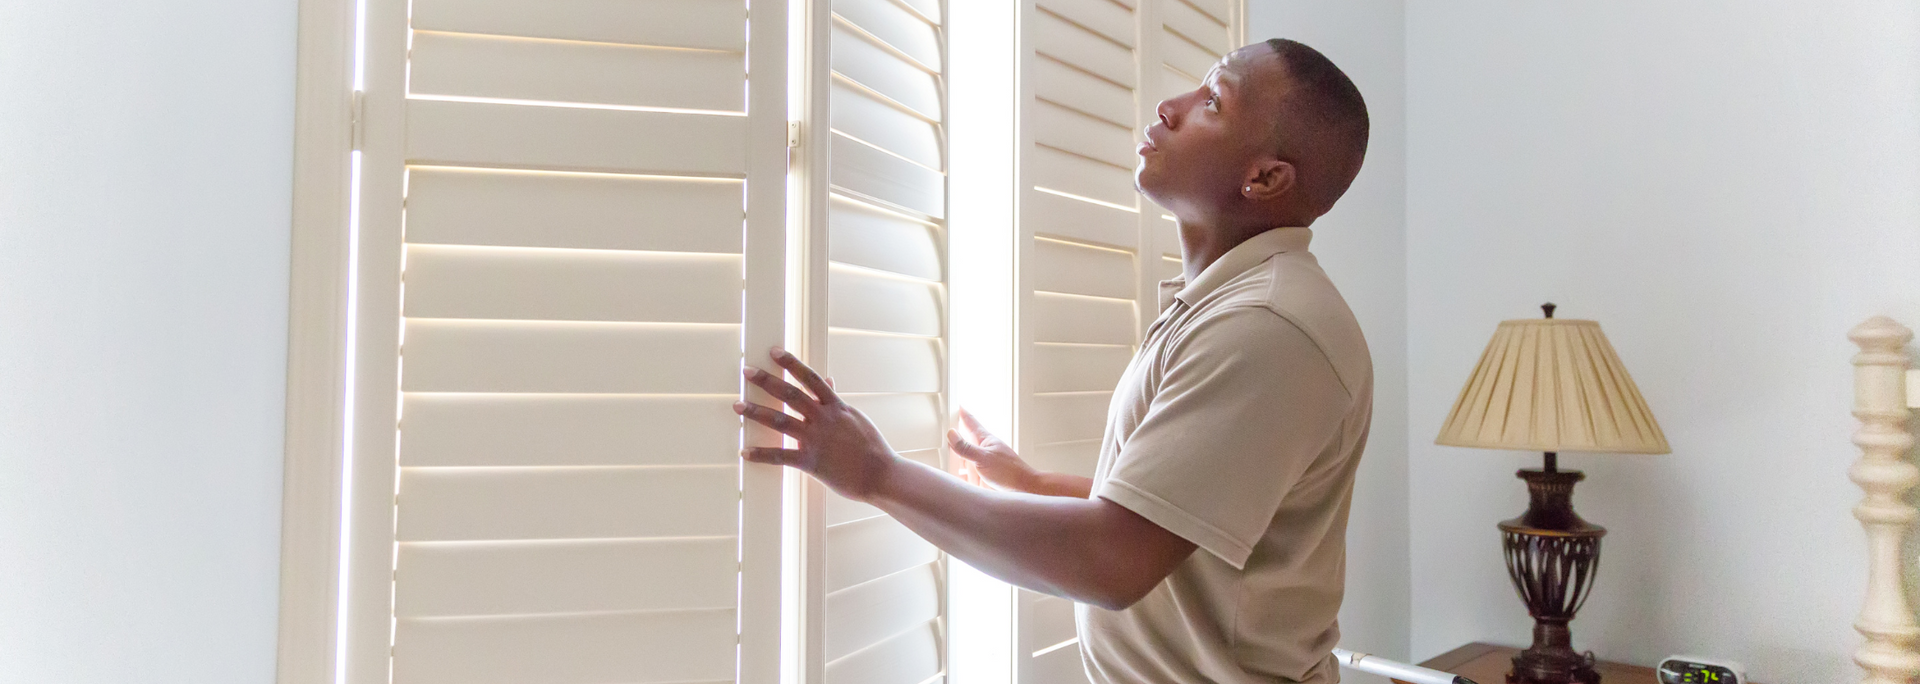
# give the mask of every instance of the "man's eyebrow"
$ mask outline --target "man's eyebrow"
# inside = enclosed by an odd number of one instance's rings
[[[1232,75],[1236,78],[1240,78],[1239,65],[1245,61],[1234,54],[1229,54],[1211,64],[1202,78],[1203,81],[1218,76]]]
[[[1239,74],[1223,68],[1218,70],[1218,76],[1213,79],[1213,89],[1219,96],[1223,96],[1228,89],[1236,90],[1241,80]]]

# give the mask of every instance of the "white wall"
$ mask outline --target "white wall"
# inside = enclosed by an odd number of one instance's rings
[[[1573,625],[1576,645],[1606,658],[1648,664],[1679,651],[1741,659],[1760,682],[1843,681],[1857,676],[1847,657],[1858,640],[1849,627],[1863,597],[1864,539],[1848,509],[1860,496],[1845,474],[1853,458],[1848,329],[1870,314],[1888,313],[1920,325],[1920,21],[1911,2],[1475,1],[1412,4],[1407,15],[1409,377],[1413,654],[1424,658],[1475,639],[1525,645],[1530,624],[1504,573],[1494,523],[1524,510],[1524,488],[1511,474],[1540,456],[1438,447],[1430,443],[1498,320],[1536,316],[1539,302],[1556,301],[1562,317],[1599,319],[1666,430],[1673,454],[1635,457],[1563,456],[1590,476],[1575,494],[1578,510],[1609,530],[1595,594]]]
[[[295,22],[293,0],[183,0],[163,3],[62,0],[0,3],[0,341],[0,639],[0,682],[118,683],[122,682],[263,683],[272,681],[275,639]]]
[[[1367,337],[1375,365],[1375,410],[1369,442],[1357,478],[1348,536],[1347,598],[1340,616],[1344,647],[1400,659],[1409,656],[1408,488],[1406,446],[1406,302],[1404,58],[1402,48],[1403,0],[1248,0],[1248,41],[1280,37],[1301,41],[1323,52],[1353,78],[1367,99],[1372,127],[1368,158],[1353,187],[1332,212],[1315,223],[1314,251],[1355,312]]]

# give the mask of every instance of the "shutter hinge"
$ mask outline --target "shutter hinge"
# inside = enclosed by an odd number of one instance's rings
[[[351,150],[362,151],[364,142],[365,115],[364,111],[365,105],[364,91],[355,90],[352,94],[350,120]]]
[[[798,121],[789,121],[787,131],[787,144],[789,148],[798,148],[800,145],[801,131],[801,123]]]

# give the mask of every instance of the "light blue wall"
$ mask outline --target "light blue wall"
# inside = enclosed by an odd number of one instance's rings
[[[0,682],[262,684],[272,681],[275,641],[295,36],[295,0],[182,0],[163,2],[58,1],[0,3],[0,578]]]

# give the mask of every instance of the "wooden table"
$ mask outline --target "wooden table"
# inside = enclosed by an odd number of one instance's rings
[[[1506,674],[1511,670],[1511,658],[1522,649],[1482,643],[1471,643],[1420,663],[1421,666],[1453,673],[1468,678],[1479,684],[1506,684]],[[1658,684],[1654,669],[1599,660],[1595,666],[1601,677],[1602,684]]]

